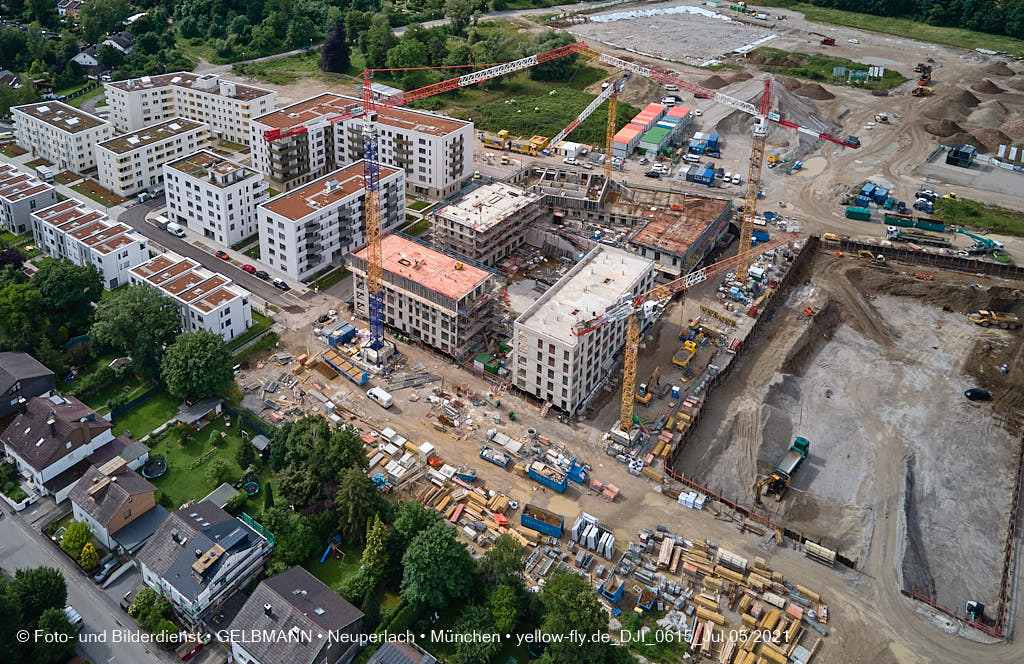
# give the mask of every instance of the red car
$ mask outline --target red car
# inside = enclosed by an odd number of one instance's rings
[[[245,264],[241,266],[241,269],[246,272],[251,274],[255,274],[257,270],[256,269],[253,265],[249,264]]]
[[[230,260],[230,257],[228,253],[222,250],[218,250],[215,255],[219,258],[223,260]]]

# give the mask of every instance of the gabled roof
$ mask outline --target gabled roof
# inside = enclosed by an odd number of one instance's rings
[[[70,492],[69,499],[99,523],[105,526],[128,504],[130,497],[156,491],[156,487],[129,468],[124,460],[117,457],[102,468],[91,467]]]
[[[136,38],[132,33],[125,31],[114,33],[109,35],[105,41],[110,41],[123,49],[131,48],[136,42]]]
[[[54,376],[53,372],[47,368],[30,355],[20,352],[0,352],[0,394],[6,394],[18,381],[41,377]]]
[[[97,415],[95,411],[75,398],[55,395],[48,397],[36,397],[28,401],[25,413],[20,414],[4,432],[0,439],[8,449],[14,452],[35,470],[41,471],[111,428],[111,424]]]
[[[394,642],[388,641],[381,646],[368,661],[367,664],[435,664],[437,659],[425,651],[408,642]]]

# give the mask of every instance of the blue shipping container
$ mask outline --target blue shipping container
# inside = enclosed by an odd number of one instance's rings
[[[524,508],[521,517],[521,525],[550,536],[558,538],[562,535],[564,524],[564,517],[539,507],[527,504]]]
[[[551,466],[539,461],[532,462],[528,469],[528,477],[549,488],[559,493],[564,493],[567,485],[567,478],[566,474]]]
[[[885,188],[881,187],[876,187],[872,197],[875,202],[879,204],[883,204],[888,197],[889,190]]]
[[[867,208],[871,201],[869,197],[862,195],[858,195],[855,201],[855,206],[863,208]]]
[[[759,242],[767,242],[770,237],[768,232],[760,231],[753,231],[751,236]]]
[[[862,188],[860,194],[864,196],[872,196],[874,191],[876,187],[873,183],[867,182]]]

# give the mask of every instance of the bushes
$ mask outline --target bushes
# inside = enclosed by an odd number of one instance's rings
[[[87,542],[82,549],[79,558],[79,565],[85,570],[90,570],[98,566],[100,562],[100,557],[95,547],[91,542]]]
[[[89,526],[85,522],[77,521],[71,521],[66,528],[63,538],[60,544],[61,549],[70,556],[77,561],[86,543],[91,539],[93,534]]]
[[[110,383],[115,382],[117,378],[115,372],[108,366],[104,366],[91,373],[83,377],[79,382],[64,390],[68,394],[77,398],[84,400],[96,395],[108,387]]]

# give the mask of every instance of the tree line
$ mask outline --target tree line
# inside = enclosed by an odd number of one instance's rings
[[[975,31],[1024,39],[1024,0],[810,0],[813,5],[879,16],[910,18],[938,26],[963,28]]]

